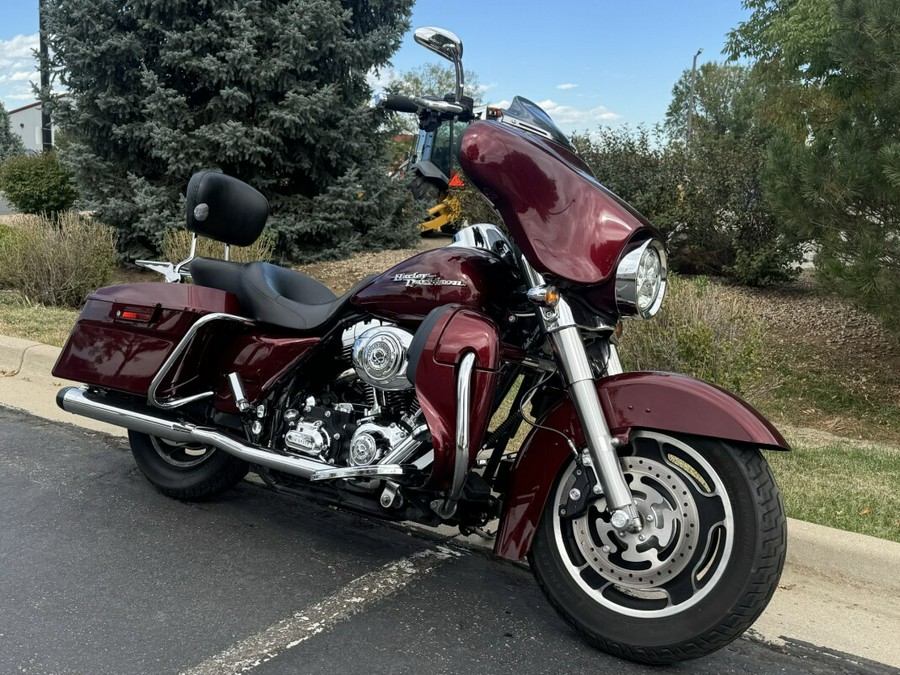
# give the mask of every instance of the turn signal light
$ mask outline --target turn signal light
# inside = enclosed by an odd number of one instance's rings
[[[531,288],[527,292],[527,298],[532,303],[542,307],[553,307],[557,305],[560,299],[559,291],[556,287],[549,285],[544,285]]]

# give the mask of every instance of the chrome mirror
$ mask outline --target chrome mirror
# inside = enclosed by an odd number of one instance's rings
[[[439,55],[453,62],[461,60],[463,53],[463,46],[459,37],[450,31],[436,27],[422,27],[415,30],[414,37],[416,42]]]
[[[455,98],[458,103],[462,101],[464,85],[464,71],[462,66],[463,44],[459,37],[450,31],[437,27],[422,27],[415,30],[414,37],[416,42],[444,58],[453,62],[455,68],[456,82]]]

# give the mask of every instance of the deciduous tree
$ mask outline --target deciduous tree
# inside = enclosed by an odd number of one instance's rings
[[[780,132],[770,145],[767,184],[770,201],[787,226],[785,232],[817,246],[816,267],[824,281],[849,298],[883,318],[886,324],[900,333],[900,71],[900,4],[892,0],[758,0],[744,3],[754,14],[733,32],[730,45],[734,55],[756,58],[756,67],[767,86],[767,108],[773,111]]]

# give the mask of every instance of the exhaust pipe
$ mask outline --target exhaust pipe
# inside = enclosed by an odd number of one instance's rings
[[[85,389],[77,387],[66,387],[59,391],[56,398],[58,406],[68,412],[178,443],[198,443],[212,446],[250,463],[263,466],[297,476],[309,478],[318,471],[335,470],[333,465],[307,458],[281,455],[234,439],[214,429],[176,420],[142,405],[112,405],[90,395]],[[407,471],[399,465],[374,465],[369,469],[378,470],[366,474],[371,478],[380,475],[397,477]],[[334,478],[344,477],[337,474]]]

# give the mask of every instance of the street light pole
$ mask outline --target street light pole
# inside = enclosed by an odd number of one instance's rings
[[[41,104],[42,148],[45,153],[53,150],[52,135],[52,122],[48,106],[49,101],[50,83],[48,48],[46,44],[45,0],[39,0],[39,48],[40,86],[42,99]]]
[[[686,136],[686,143],[688,148],[690,147],[692,139],[692,129],[695,104],[696,65],[698,56],[702,53],[702,48],[698,49],[693,58],[691,74],[690,91]]]

